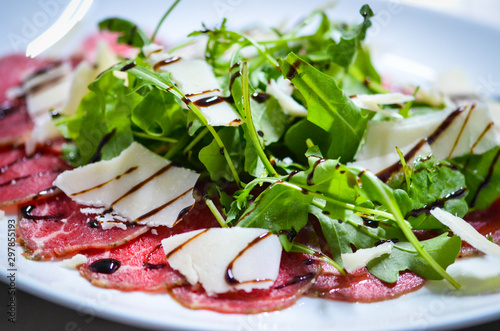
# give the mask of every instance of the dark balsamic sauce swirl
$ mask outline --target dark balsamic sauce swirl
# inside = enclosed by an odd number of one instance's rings
[[[107,274],[112,274],[118,270],[120,268],[121,264],[119,261],[114,259],[109,258],[107,259],[101,259],[96,261],[89,265],[89,269],[94,272],[98,273]]]

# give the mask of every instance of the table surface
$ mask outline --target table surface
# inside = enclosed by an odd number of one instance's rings
[[[17,304],[17,323],[9,323],[4,315],[0,319],[0,330],[16,331],[35,330],[56,330],[79,331],[95,330],[118,331],[137,331],[146,330],[102,319],[55,304],[18,290],[16,294]],[[500,29],[500,20],[498,16],[500,9],[500,1],[494,0],[442,0],[438,1],[432,0],[398,0],[400,2],[445,12],[472,20],[480,21],[484,24]],[[479,330],[500,330],[500,320],[499,320],[460,330],[466,331]],[[0,282],[0,303],[8,302],[8,292],[6,283]]]

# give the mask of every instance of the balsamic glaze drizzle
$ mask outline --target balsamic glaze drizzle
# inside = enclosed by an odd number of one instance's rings
[[[181,57],[174,56],[158,62],[153,66],[154,71],[156,71],[160,68],[167,65],[177,62],[181,60]]]
[[[89,163],[93,163],[99,161],[101,157],[101,151],[105,144],[106,145],[109,141],[112,138],[116,132],[116,128],[115,127],[112,131],[103,136],[97,147],[95,154],[90,158]]]
[[[299,275],[294,277],[289,281],[285,283],[274,287],[274,289],[281,289],[298,283],[303,281],[308,280],[314,277],[316,273],[312,272],[304,275]]]
[[[392,174],[393,174],[400,171],[402,167],[400,160],[398,160],[398,161],[381,171],[376,174],[376,175],[381,181],[386,182],[388,181]],[[407,162],[415,156],[417,152],[421,149],[426,142],[426,139],[421,139],[406,155],[405,153],[404,158],[405,162]]]
[[[63,218],[64,216],[63,214],[49,215],[32,215],[33,210],[37,207],[33,205],[27,205],[29,206],[25,206],[20,209],[21,216],[26,219],[37,221],[38,220],[58,220]]]
[[[129,70],[133,68],[137,65],[135,61],[132,61],[132,62],[124,66],[120,71],[124,72]]]
[[[464,110],[464,107],[459,107],[454,111],[448,115],[448,116],[436,129],[428,138],[427,136],[427,141],[429,145],[432,145],[437,139],[453,122]]]
[[[96,261],[89,265],[89,269],[94,272],[106,274],[111,274],[117,271],[121,265],[120,261],[113,259],[110,258],[106,259],[101,259]]]
[[[437,208],[441,208],[445,206],[446,201],[454,199],[459,199],[463,197],[467,192],[467,188],[461,188],[451,193],[440,199],[438,199],[431,204],[425,206],[421,208],[415,209],[411,211],[407,214],[407,217],[411,216],[416,217],[417,217],[422,214],[429,214],[432,209]]]
[[[9,101],[5,102],[0,105],[0,119],[2,119],[14,113],[18,110],[18,106],[17,102]]]
[[[193,190],[193,188],[191,188],[186,191],[180,195],[173,199],[154,209],[140,216],[135,220],[132,222],[136,223],[148,218],[156,214],[173,203]]]
[[[234,263],[249,249],[258,243],[272,234],[269,232],[265,232],[257,237],[249,243],[244,249],[240,251],[237,255],[230,263],[227,267],[225,275],[225,280],[229,285],[233,285],[246,283],[250,283],[272,281],[268,279],[258,279],[247,281],[240,281],[235,278],[232,271]]]
[[[500,148],[496,153],[489,167],[488,172],[482,183],[478,186],[478,188],[474,194],[470,204],[471,208],[476,206],[477,200],[481,192],[490,184],[492,175],[493,175],[495,168],[500,156]]]
[[[210,229],[208,228],[207,228],[194,236],[188,240],[178,246],[171,251],[167,254],[166,253],[166,258],[167,260],[173,255],[179,251],[186,245],[193,240],[207,232]]]
[[[146,179],[132,187],[131,189],[111,203],[110,208],[113,208],[117,203],[125,198],[138,190],[147,184],[155,178],[161,175],[166,172],[172,167],[172,163],[170,163],[156,172]]]
[[[312,170],[307,177],[307,185],[310,186],[314,185],[314,183],[312,182],[313,176],[314,178],[314,173],[318,165],[326,161],[326,159],[320,158],[314,164]]]
[[[133,172],[138,169],[138,166],[136,166],[130,168],[122,174],[119,175],[107,181],[90,188],[74,193],[71,194],[71,196],[75,196],[89,192],[95,189],[97,189],[102,187],[106,185],[115,180],[118,180],[124,176]]]
[[[162,245],[160,244],[159,244],[147,255],[143,263],[143,267],[144,267],[147,269],[160,269],[165,267],[166,265],[166,263],[154,264],[149,262],[150,259],[154,253],[160,249],[161,249]]]

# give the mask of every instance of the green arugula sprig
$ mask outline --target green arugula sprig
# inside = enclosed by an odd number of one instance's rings
[[[376,242],[397,239],[396,250],[401,251],[394,260],[383,260],[386,273],[382,273],[379,266],[374,273],[387,281],[395,282],[394,275],[403,270],[408,269],[432,279],[445,279],[457,289],[461,286],[444,269],[455,260],[460,248],[460,239],[446,236],[420,242],[412,231],[412,227],[404,217],[400,209],[392,189],[371,173],[342,165],[336,160],[325,159],[315,156],[311,153],[309,157],[311,167],[306,171],[298,172],[279,178],[258,178],[248,184],[245,190],[251,191],[254,187],[264,182],[271,183],[243,213],[236,224],[243,227],[261,227],[278,234],[289,231],[299,232],[307,223],[307,215],[311,212],[317,217],[322,228],[333,258],[335,268],[341,268],[342,264],[340,253],[350,252],[350,243],[356,243],[357,249],[370,247]],[[286,249],[291,250],[293,245],[285,240],[286,236],[281,235],[282,243]],[[373,220],[366,225],[358,221],[367,215]],[[371,226],[377,218],[377,230]],[[362,197],[370,197],[371,201],[362,200]],[[430,267],[433,272],[429,272],[423,265]],[[432,255],[425,248],[432,248]],[[353,236],[345,232],[350,230]],[[371,203],[373,207],[365,207]],[[344,237],[338,234],[344,232]]]
[[[428,279],[445,279],[458,289],[459,285],[445,270],[458,256],[461,241],[427,213],[428,206],[436,205],[462,217],[469,207],[485,208],[499,196],[500,170],[498,148],[481,155],[467,155],[450,161],[459,171],[446,162],[423,158],[413,166],[401,157],[404,173],[383,184],[374,174],[344,165],[352,160],[363,139],[367,123],[374,115],[354,105],[349,96],[358,93],[385,93],[380,77],[371,62],[369,51],[362,46],[373,15],[368,5],[361,7],[362,23],[350,26],[332,23],[324,12],[315,12],[288,32],[275,31],[276,37],[259,42],[241,33],[227,30],[224,19],[220,27],[193,32],[190,36],[206,35],[208,39],[205,56],[223,87],[223,94],[234,100],[233,107],[245,121],[240,127],[212,128],[200,112],[175,85],[168,75],[155,73],[140,54],[135,60],[126,61],[101,74],[89,87],[90,92],[82,101],[75,116],[55,118],[56,125],[77,147],[64,147],[74,158],[74,165],[89,163],[97,153],[103,160],[116,156],[134,140],[139,140],[161,155],[208,175],[214,181],[227,180],[240,189],[232,195],[219,187],[220,202],[214,196],[205,200],[222,227],[231,226],[260,227],[278,234],[285,250],[313,254],[343,272],[342,254],[390,240],[394,242],[393,252],[371,261],[367,267],[377,277],[388,282],[395,282],[400,272],[408,269]],[[277,99],[270,95],[258,102],[254,96],[264,95],[270,80],[281,76],[288,79],[294,84],[293,99],[308,109],[307,118],[298,118],[285,114]],[[117,41],[140,48],[155,39],[161,24],[177,4],[177,0],[163,17],[150,38],[132,22],[116,18],[101,21],[100,28],[121,33]],[[295,241],[293,236],[309,223],[317,221],[328,247],[322,252]],[[434,237],[420,240],[413,234],[416,229],[435,230]],[[310,34],[302,33],[317,17],[320,25]],[[114,75],[115,71],[127,71],[129,84]],[[400,111],[405,117],[411,115],[409,103]],[[254,48],[257,54],[247,55],[244,48]],[[334,31],[342,35],[338,42],[331,37]],[[105,137],[108,143],[100,146]]]

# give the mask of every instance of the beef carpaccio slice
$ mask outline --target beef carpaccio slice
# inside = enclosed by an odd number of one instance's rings
[[[40,147],[33,155],[27,156],[24,152],[24,145],[17,148],[13,147],[2,147],[0,150],[0,182],[0,207],[22,203],[38,197],[41,193],[45,193],[53,191],[52,184],[56,177],[62,172],[71,168],[60,158],[60,152],[49,146]]]
[[[24,256],[31,259],[50,259],[67,255],[88,249],[101,249],[115,247],[128,242],[149,230],[146,226],[139,225],[129,226],[126,230],[115,227],[104,231],[100,226],[94,227],[92,221],[96,214],[83,214],[80,209],[88,206],[79,205],[62,193],[58,195],[34,201],[30,204],[20,206],[20,217],[16,231],[19,240],[26,248]]]
[[[48,64],[43,60],[26,57],[24,54],[13,54],[0,58],[0,77],[2,78],[0,81],[0,105],[7,100],[7,91],[20,85],[23,79],[27,76],[39,70]]]
[[[325,262],[322,262],[322,270],[307,295],[313,297],[319,297],[337,301],[358,302],[362,302],[366,303],[386,300],[396,298],[402,295],[415,291],[425,284],[425,279],[409,271],[401,272],[397,281],[392,284],[381,281],[368,272],[367,268],[361,268],[350,274],[342,275],[334,268]]]
[[[311,265],[315,265],[320,271],[314,283],[306,294],[311,297],[319,297],[337,301],[360,302],[373,302],[382,301],[395,298],[414,291],[423,286],[425,282],[423,278],[410,271],[401,272],[397,281],[393,284],[384,282],[369,273],[366,267],[361,268],[352,273],[347,273],[343,275],[334,267],[328,263],[320,260],[316,257],[310,255],[311,261]],[[312,227],[308,226],[304,227],[297,235],[296,240],[300,242],[316,249],[321,246],[326,247],[326,241],[321,237],[317,237],[315,233],[321,233],[318,222],[311,221]],[[419,235],[424,237],[424,233]]]
[[[168,228],[162,226],[157,229],[157,234],[154,234],[150,231],[142,235],[138,238],[127,244],[105,251],[85,252],[88,262],[80,267],[80,274],[94,285],[105,288],[112,288],[124,291],[165,291],[170,287],[184,282],[185,278],[167,264],[164,252],[161,246],[161,241],[164,237],[169,236],[169,232]],[[101,272],[113,267],[110,263],[117,267],[116,271],[109,273]]]
[[[28,113],[24,99],[15,99],[13,100],[8,100],[0,103],[0,145],[7,145],[22,142],[24,137],[30,132],[33,127],[33,123]]]
[[[218,223],[213,216],[202,203],[197,203],[185,216],[180,215],[182,219],[172,228],[162,226],[153,229],[128,244],[105,251],[89,252],[84,253],[88,258],[88,262],[80,267],[80,274],[96,286],[119,289],[125,291],[165,291],[170,287],[184,283],[186,279],[168,265],[164,252],[161,246],[161,240],[176,234],[204,228],[219,227]],[[120,266],[113,273],[103,273],[98,267],[101,262],[106,268],[106,262],[110,262]]]
[[[243,290],[213,295],[209,295],[199,286],[186,285],[174,287],[169,290],[172,297],[182,305],[191,309],[205,309],[223,313],[244,314],[253,314],[281,310],[293,305],[300,297],[310,289],[316,278],[319,269],[313,265],[309,264],[310,260],[307,255],[300,253],[291,253],[283,252],[281,262],[278,278],[270,289],[255,289],[248,293]]]
[[[500,243],[500,199],[498,199],[487,209],[478,211],[474,211],[465,216],[465,220],[475,228],[478,232],[487,237],[491,237],[495,243]],[[482,253],[465,242],[463,242],[459,257],[463,257],[474,256],[478,255]]]

